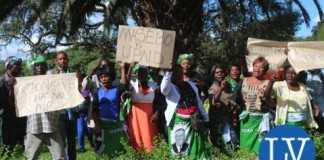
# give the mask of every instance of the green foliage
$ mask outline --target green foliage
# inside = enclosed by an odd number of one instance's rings
[[[124,151],[116,154],[114,157],[111,157],[106,155],[100,156],[91,150],[89,143],[86,143],[86,152],[81,153],[77,153],[77,159],[82,160],[102,160],[100,159],[107,160],[111,159],[120,160],[190,160],[185,157],[176,157],[171,155],[169,151],[168,144],[161,138],[157,137],[154,142],[155,146],[152,152],[148,153],[144,151],[136,151],[125,141],[122,142],[124,147]],[[257,154],[249,152],[243,150],[239,150],[231,154],[226,154],[219,149],[210,145],[209,144],[208,148],[211,152],[211,159],[218,160],[253,160],[257,159]],[[12,159],[19,160],[24,159],[23,148],[20,146],[15,147],[10,153],[7,149],[0,145],[0,160],[14,160]],[[315,133],[311,136],[315,145],[316,151],[316,160],[320,160],[324,159],[324,146],[323,148],[324,134]],[[40,150],[40,157],[37,159],[46,160],[50,160],[51,156],[46,146],[42,146]]]
[[[23,60],[22,67],[22,75],[24,76],[28,76],[32,75],[32,68],[30,68],[30,67],[25,60],[24,62]],[[6,70],[5,67],[4,61],[0,61],[0,76],[4,74]]]
[[[9,149],[3,146],[0,146],[0,160],[13,160],[13,159],[17,160],[21,160],[25,159],[23,152],[23,147],[21,146],[17,146],[12,150],[7,150]]]
[[[99,59],[101,55],[97,50],[91,50],[76,48],[72,48],[74,49],[69,49],[65,51],[68,55],[69,59],[69,64],[72,70],[76,70],[79,69],[84,72],[88,72],[88,64],[91,63],[91,62]]]
[[[316,156],[315,158],[316,160],[320,160],[324,159],[324,145],[323,147],[324,143],[323,144],[324,140],[324,136],[323,134],[315,133],[316,134],[312,135],[312,138],[315,145]]]
[[[313,28],[312,33],[313,31],[312,35],[304,38],[302,37],[298,37],[294,40],[301,41],[324,41],[324,22],[317,22],[319,23],[315,26]]]
[[[23,61],[22,66],[22,75],[25,76],[29,76],[33,75],[33,71],[32,66],[31,66],[26,62],[28,61]]]
[[[47,50],[59,45],[72,46],[83,46],[91,48],[98,48],[106,52],[116,47],[117,25],[126,25],[128,20],[133,20],[135,24],[141,26],[175,30],[177,32],[176,40],[175,53],[191,51],[197,53],[197,57],[201,57],[199,47],[201,42],[199,35],[207,36],[214,44],[220,48],[217,53],[223,62],[229,62],[223,60],[235,58],[234,61],[237,62],[239,54],[241,55],[244,50],[246,38],[252,36],[262,38],[286,40],[292,37],[303,14],[305,22],[309,22],[309,16],[303,6],[299,1],[287,1],[275,0],[271,1],[247,0],[230,0],[182,1],[174,1],[162,0],[158,1],[128,0],[121,1],[113,0],[107,0],[85,1],[56,1],[52,0],[44,1],[27,0],[20,3],[9,3],[1,8],[7,8],[10,12],[6,13],[0,22],[0,39],[5,43],[9,43],[13,40],[20,40],[32,48],[33,53],[43,53]],[[99,22],[92,22],[94,14]],[[31,40],[31,37],[39,38],[36,42]],[[292,7],[293,3],[297,4],[297,8]],[[302,14],[296,15],[297,12]]]
[[[324,22],[320,23],[318,23],[318,24],[315,28],[313,37],[314,39],[315,40],[324,41]]]
[[[121,152],[117,157],[114,157],[114,159],[121,160],[132,159],[151,160],[159,160],[178,159],[182,159],[179,157],[175,157],[171,156],[167,143],[162,139],[157,137],[154,141],[155,146],[152,152],[148,153],[144,151],[137,151],[132,148],[128,143],[123,142],[123,147],[124,145],[125,152]]]
[[[3,75],[5,72],[5,66],[4,61],[0,60],[0,75]]]
[[[97,49],[92,49],[82,48],[74,47],[76,48],[72,48],[65,50],[69,58],[69,65],[72,71],[81,70],[81,72],[85,73],[90,74],[93,69],[98,65],[99,61],[101,58],[105,58],[111,61],[114,57],[114,53],[102,53]],[[55,54],[49,54],[48,56],[48,60],[49,68],[53,68],[55,65]]]
[[[99,61],[101,58],[105,58],[111,61],[114,61],[114,57],[115,55],[113,52],[104,54],[102,53],[97,49],[74,48],[73,48],[71,48],[64,51],[68,54],[69,60],[69,64],[72,71],[81,70],[81,72],[88,74],[90,74],[93,69],[98,65]],[[32,67],[29,63],[28,60],[24,60],[22,64],[22,76],[31,76],[32,74]],[[49,67],[49,69],[53,68],[55,65],[55,54],[48,54],[47,57],[47,63]],[[0,75],[4,74],[5,70],[4,61],[0,61]]]
[[[211,13],[206,19],[205,30],[198,39],[200,40],[200,45],[197,52],[198,67],[203,68],[206,72],[210,69],[212,65],[216,64],[229,66],[231,63],[244,64],[244,57],[247,53],[246,48],[246,42],[249,37],[260,38],[264,39],[285,41],[286,40],[292,40],[295,32],[298,28],[298,26],[301,22],[300,14],[294,10],[290,10],[285,4],[277,1],[271,1],[271,7],[267,9],[271,14],[263,11],[262,6],[256,2],[250,1],[253,5],[245,3],[240,4],[236,1],[230,0],[216,8],[215,7],[216,13]],[[223,14],[217,14],[217,10],[222,10]]]

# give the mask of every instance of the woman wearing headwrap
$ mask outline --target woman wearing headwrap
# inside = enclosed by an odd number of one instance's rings
[[[177,65],[179,65],[182,71],[183,75],[183,79],[186,81],[190,80],[192,77],[193,71],[191,70],[192,68],[194,57],[192,53],[187,53],[179,55],[179,56],[177,60]]]
[[[253,61],[253,71],[252,76],[247,78],[243,79],[242,85],[240,90],[241,98],[245,106],[244,110],[240,115],[240,148],[258,153],[261,139],[263,138],[265,133],[269,131],[271,126],[270,121],[271,117],[269,112],[273,104],[270,97],[270,93],[272,86],[271,81],[265,79],[264,76],[267,72],[269,67],[268,61],[263,57],[259,57]]]
[[[147,67],[141,66],[137,64],[132,69],[132,73],[134,78],[130,80],[130,89],[131,103],[131,107],[127,116],[127,121],[129,137],[130,143],[134,149],[139,150],[144,150],[150,152],[153,148],[153,139],[157,132],[155,123],[153,122],[154,116],[154,112],[153,103],[155,96],[155,91],[157,87],[156,83],[149,79],[149,71]]]
[[[279,81],[274,83],[273,88],[273,94],[276,101],[276,112],[275,125],[284,125],[286,124],[291,125],[295,125],[306,128],[318,128],[318,126],[314,119],[313,114],[313,108],[319,110],[319,108],[314,105],[312,105],[311,101],[311,97],[306,88],[303,84],[298,82],[297,79],[298,75],[290,65],[285,67],[284,71],[285,75],[285,81]]]
[[[104,65],[97,70],[97,74],[100,80],[101,86],[94,95],[92,115],[95,123],[95,130],[96,134],[100,134],[101,140],[101,144],[96,148],[96,152],[100,154],[104,154],[112,157],[118,152],[123,151],[122,140],[127,140],[126,127],[123,122],[119,121],[120,103],[120,97],[126,82],[125,72],[125,68],[121,66],[121,80],[119,86],[115,86],[111,83],[114,81],[116,75],[114,69],[114,68]]]
[[[161,86],[161,90],[162,94],[166,97],[167,104],[167,108],[165,112],[166,122],[168,129],[168,136],[169,134],[168,142],[172,155],[188,156],[192,159],[204,159],[209,158],[208,151],[206,148],[207,140],[207,136],[206,129],[203,124],[208,120],[208,115],[205,111],[202,105],[202,102],[199,95],[198,89],[195,84],[191,81],[187,79],[186,73],[190,72],[192,60],[193,59],[187,56],[181,55],[178,61],[179,66],[176,67],[173,73],[169,72],[166,72],[162,80]]]
[[[25,119],[20,118],[16,117],[15,106],[14,90],[15,78],[19,76],[21,72],[22,66],[22,60],[16,57],[12,56],[6,59],[5,64],[6,71],[2,77],[0,77],[0,114],[3,121],[1,125],[3,139],[1,136],[1,144],[3,140],[3,144],[10,147],[11,150],[15,145],[20,144],[22,145],[24,140],[25,127]]]

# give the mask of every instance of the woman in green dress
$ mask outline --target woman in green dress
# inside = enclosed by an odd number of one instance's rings
[[[265,133],[269,131],[271,126],[270,122],[271,116],[269,112],[272,109],[268,106],[272,106],[270,95],[271,90],[272,86],[272,82],[264,78],[269,68],[269,64],[264,57],[259,57],[253,61],[253,72],[251,77],[244,78],[240,90],[241,98],[244,105],[243,112],[239,115],[240,123],[240,148],[258,153],[260,143]]]
[[[203,124],[208,121],[208,115],[205,111],[202,105],[202,102],[199,95],[198,89],[193,82],[185,77],[189,77],[185,75],[190,67],[181,68],[181,62],[189,62],[189,66],[192,62],[192,57],[185,55],[182,60],[178,61],[180,65],[176,68],[174,72],[166,72],[161,83],[161,90],[162,94],[166,97],[167,104],[167,108],[165,112],[165,116],[168,129],[168,143],[172,154],[180,156],[189,156],[190,159],[209,159],[208,151],[206,150],[207,138],[207,131]]]

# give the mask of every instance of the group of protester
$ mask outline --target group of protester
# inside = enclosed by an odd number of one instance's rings
[[[98,154],[105,154],[112,157],[117,153],[123,151],[123,141],[128,143],[137,151],[151,152],[154,147],[153,138],[161,134],[168,143],[170,152],[174,155],[187,156],[193,159],[211,159],[207,145],[211,144],[227,152],[243,149],[257,153],[261,139],[271,128],[277,125],[295,125],[310,130],[324,131],[324,70],[315,70],[298,73],[287,63],[283,68],[283,76],[268,77],[269,62],[261,56],[253,61],[253,71],[248,75],[241,74],[241,65],[232,65],[227,68],[216,65],[211,69],[211,76],[198,76],[194,69],[194,58],[192,54],[180,54],[173,69],[154,69],[134,63],[130,64],[119,63],[119,73],[117,74],[114,63],[108,60],[102,60],[90,75],[85,75],[77,71],[77,77],[79,81],[79,91],[86,100],[81,104],[71,109],[31,115],[26,118],[16,118],[15,109],[14,88],[15,78],[20,76],[22,60],[10,56],[5,62],[6,72],[0,79],[0,98],[2,130],[1,138],[3,144],[11,148],[18,144],[24,145],[27,159],[35,159],[41,144],[47,145],[53,159],[76,159],[76,138],[78,142],[80,151],[85,151],[84,136],[88,134],[90,144]],[[70,73],[68,55],[62,51],[56,54],[56,65],[54,69],[48,70],[45,57],[41,55],[33,58],[33,75]]]

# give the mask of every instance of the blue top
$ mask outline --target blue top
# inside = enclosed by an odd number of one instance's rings
[[[117,120],[118,119],[119,111],[119,101],[120,93],[118,88],[117,87],[113,87],[109,89],[106,89],[102,87],[101,86],[98,90],[98,106],[100,117],[101,118],[113,120]]]

